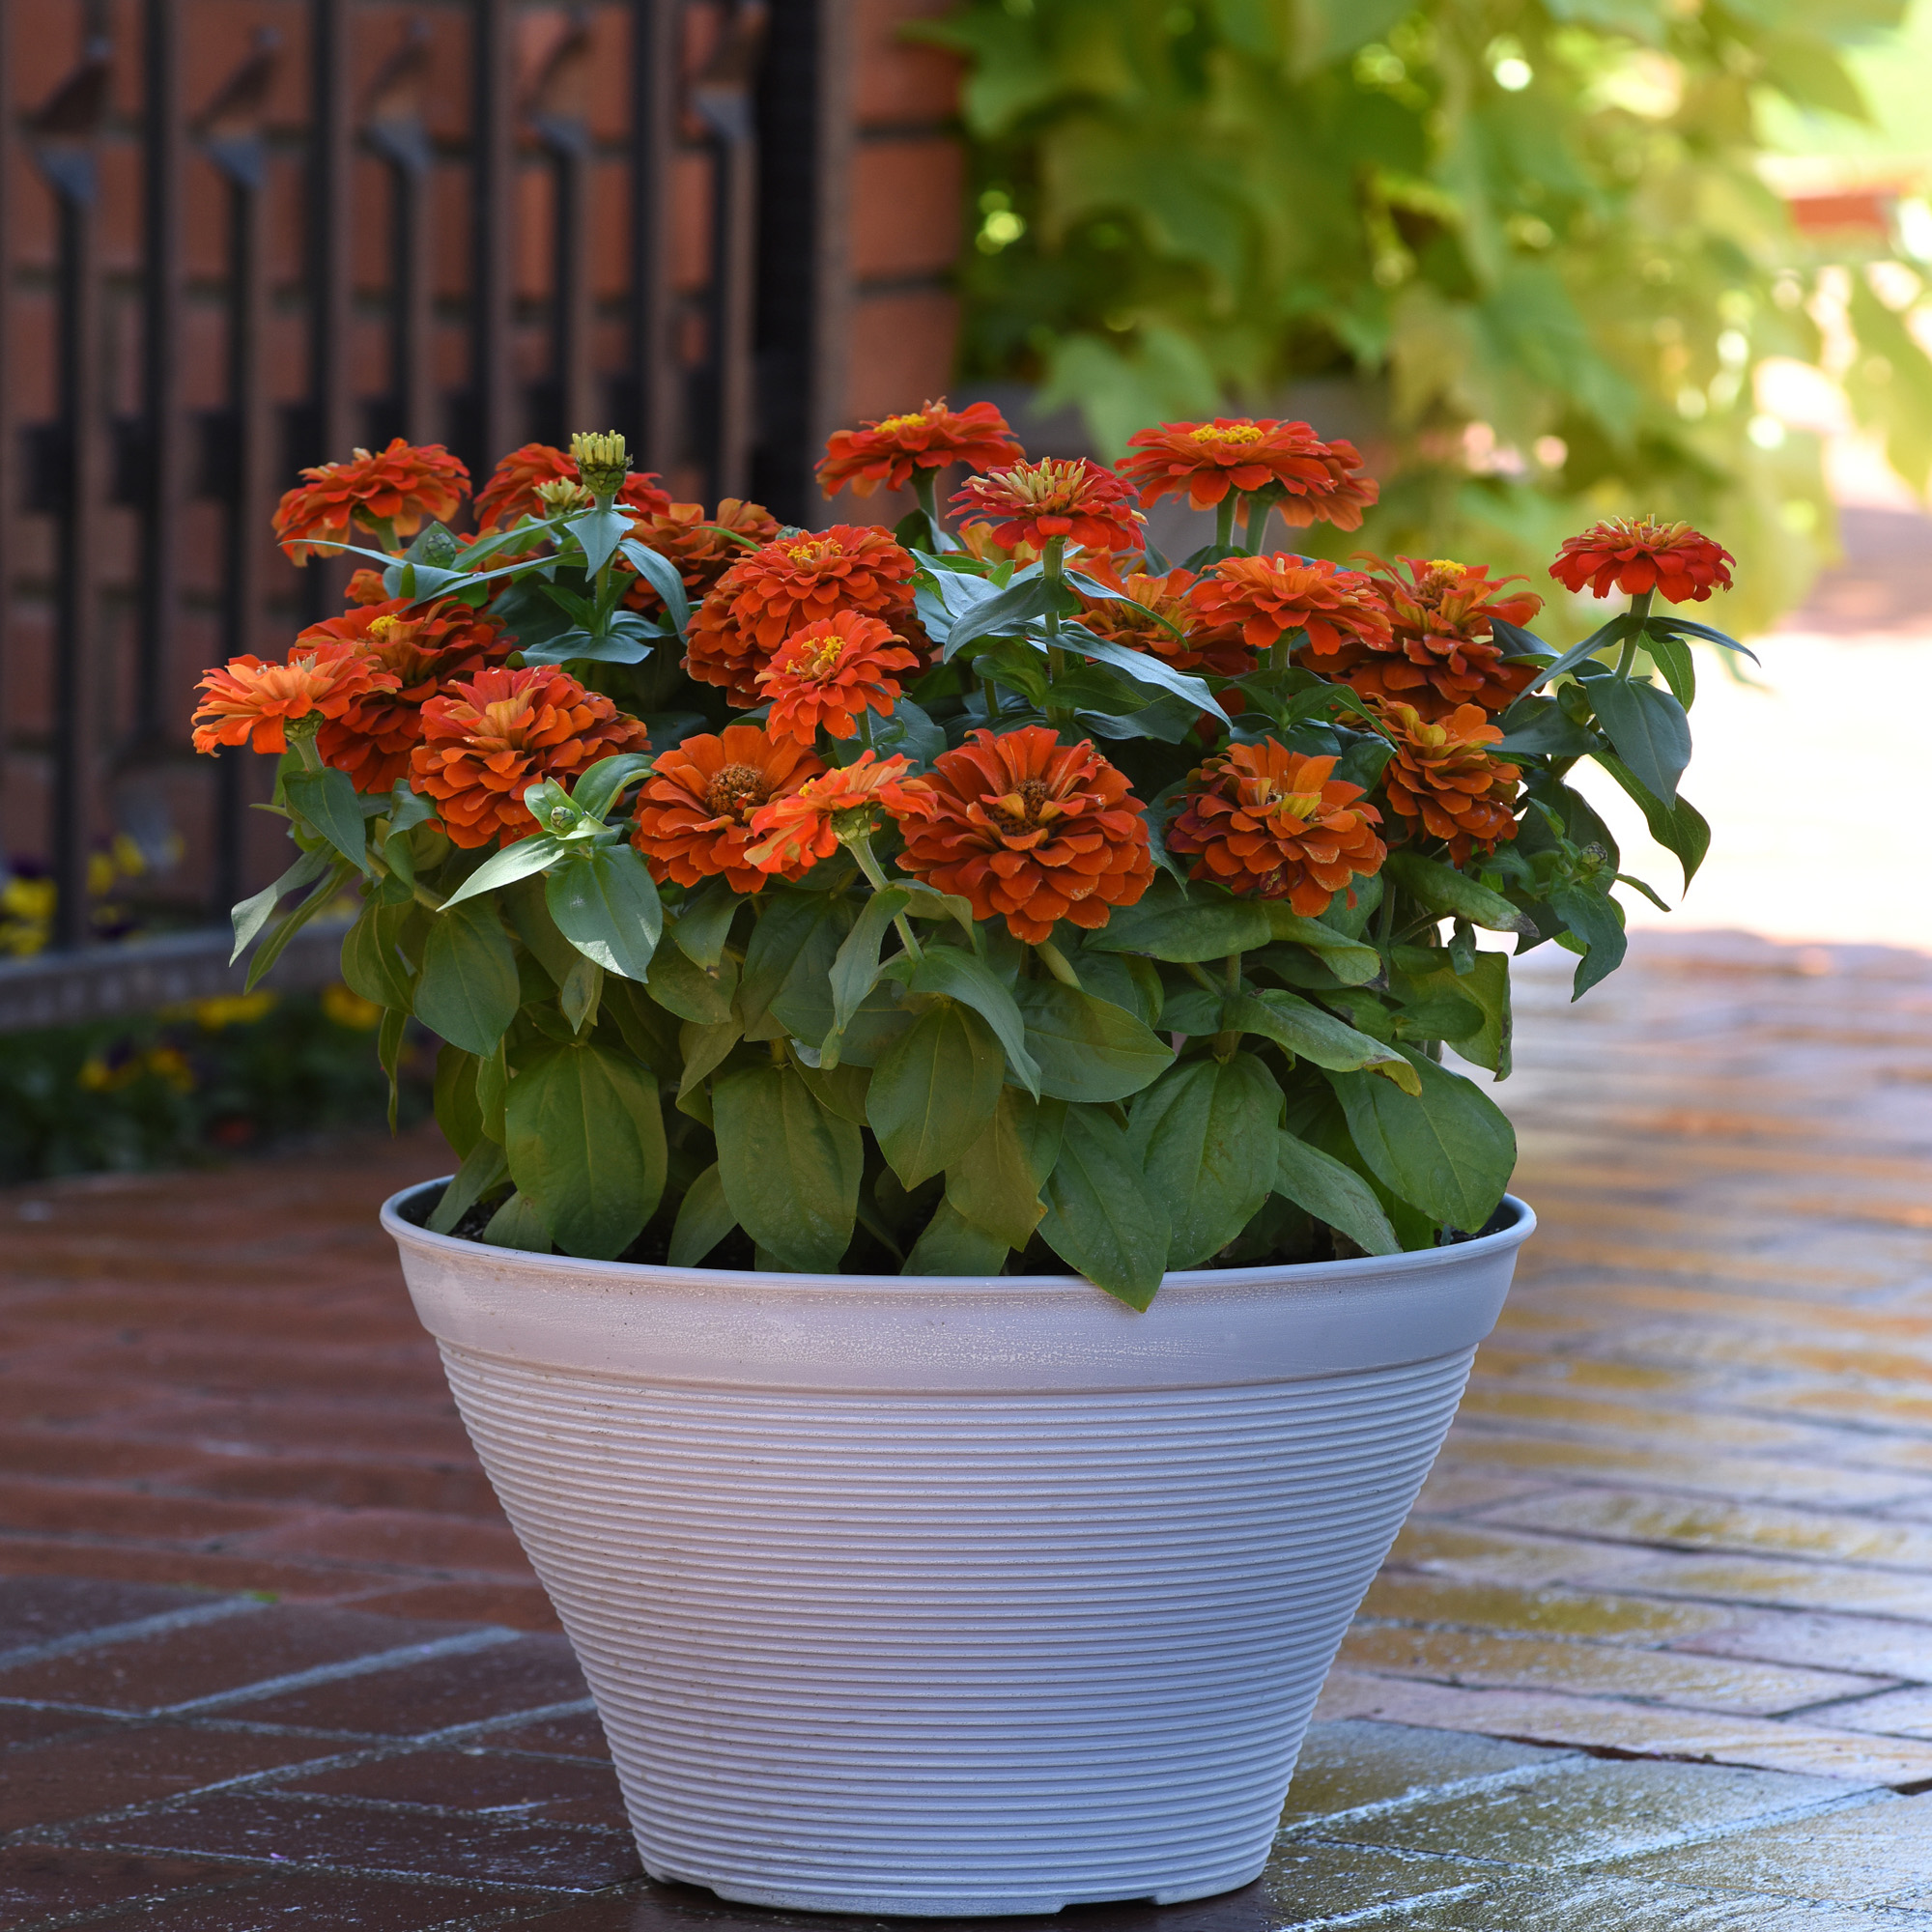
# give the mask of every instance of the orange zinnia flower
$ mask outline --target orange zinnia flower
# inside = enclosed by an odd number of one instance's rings
[[[1294,913],[1316,918],[1352,878],[1377,873],[1386,857],[1386,847],[1372,829],[1381,815],[1364,801],[1363,788],[1332,778],[1335,758],[1296,753],[1271,739],[1256,744],[1233,744],[1191,775],[1185,806],[1167,830],[1168,850],[1197,856],[1190,877],[1217,882],[1238,895],[1273,899],[1286,897]]]
[[[842,611],[792,633],[754,679],[763,696],[772,700],[768,728],[772,734],[812,744],[820,724],[836,739],[853,737],[859,714],[867,709],[888,715],[902,688],[890,672],[920,668],[920,655],[903,647],[888,624],[857,612]]]
[[[1378,485],[1359,472],[1362,459],[1351,442],[1323,442],[1306,422],[1220,418],[1208,423],[1175,423],[1137,432],[1129,439],[1130,453],[1118,467],[1138,487],[1144,508],[1165,496],[1185,493],[1196,510],[1221,504],[1231,488],[1240,492],[1268,491],[1292,526],[1325,521],[1347,530],[1360,527],[1363,510],[1378,501]]]
[[[869,835],[877,826],[876,813],[881,808],[895,820],[930,816],[935,809],[932,786],[923,779],[908,776],[912,762],[901,754],[875,763],[875,753],[867,749],[853,765],[826,770],[796,790],[776,798],[753,814],[751,829],[760,842],[746,849],[745,859],[763,869],[795,872],[836,853],[843,836]]]
[[[390,601],[388,591],[384,582],[384,573],[363,565],[353,572],[345,587],[345,599],[350,606],[381,605]]]
[[[734,702],[748,708],[761,701],[755,676],[792,631],[846,610],[880,618],[899,634],[920,636],[913,615],[913,556],[880,527],[838,525],[822,532],[781,537],[742,558],[723,574],[695,615],[689,632],[686,668],[694,678],[726,687]]]
[[[351,463],[324,465],[300,470],[305,482],[282,496],[273,520],[274,533],[293,561],[304,565],[311,554],[325,554],[350,540],[354,523],[381,536],[404,538],[416,534],[425,520],[445,521],[454,515],[470,485],[467,467],[440,445],[412,446],[398,437],[381,453],[355,448]]]
[[[1490,853],[1497,842],[1515,838],[1518,829],[1513,808],[1520,771],[1516,765],[1499,760],[1488,750],[1505,735],[1477,705],[1465,704],[1432,723],[1410,706],[1400,702],[1378,707],[1396,744],[1395,755],[1384,771],[1382,784],[1392,810],[1448,844],[1454,862],[1461,866],[1474,850]]]
[[[1534,666],[1506,663],[1504,648],[1492,639],[1492,621],[1526,626],[1544,602],[1532,592],[1498,594],[1515,579],[1490,580],[1486,568],[1445,560],[1397,559],[1408,575],[1381,559],[1366,557],[1392,622],[1392,635],[1386,642],[1368,640],[1369,654],[1342,674],[1362,695],[1411,704],[1425,717],[1438,717],[1463,703],[1473,703],[1491,712],[1503,711],[1534,675]]]
[[[959,461],[978,472],[1025,456],[1023,448],[999,411],[992,403],[979,400],[960,412],[952,412],[943,399],[926,402],[921,412],[871,421],[859,430],[834,432],[816,472],[824,495],[830,497],[849,483],[857,497],[867,497],[880,487],[902,490],[918,469],[939,469]]]
[[[1391,635],[1390,616],[1374,582],[1362,573],[1344,570],[1330,562],[1281,553],[1268,556],[1225,557],[1189,595],[1194,608],[1205,616],[1240,626],[1243,639],[1252,648],[1265,648],[1290,631],[1305,631],[1311,655],[1350,661],[1366,648],[1386,646]]]
[[[1191,594],[1203,581],[1192,571],[1177,567],[1164,575],[1122,574],[1111,559],[1094,559],[1084,573],[1122,594],[1130,603],[1080,594],[1084,610],[1078,621],[1096,637],[1157,657],[1179,669],[1230,677],[1243,676],[1255,668],[1255,654],[1243,639],[1238,622],[1212,620],[1198,609]],[[1077,648],[1078,639],[1068,639],[1069,647]],[[1167,625],[1179,627],[1179,637]]]
[[[1714,541],[1683,522],[1665,524],[1647,519],[1610,519],[1564,541],[1549,573],[1573,592],[1581,592],[1586,582],[1597,598],[1606,597],[1612,587],[1634,595],[1656,589],[1669,602],[1707,601],[1713,588],[1731,588],[1728,565],[1736,559]]]
[[[773,801],[795,791],[825,769],[821,761],[795,741],[776,739],[755,725],[736,724],[718,734],[696,735],[659,757],[639,798],[632,839],[656,878],[690,887],[722,873],[734,891],[751,895],[761,890],[769,876],[797,877],[811,866],[810,856],[762,869],[747,853],[755,838],[752,821]]]
[[[267,663],[247,654],[206,671],[196,687],[206,696],[192,715],[194,751],[211,754],[223,746],[248,745],[259,753],[282,753],[288,750],[287,725],[298,721],[335,716],[362,693],[395,689],[396,678],[367,662],[352,643],[324,640],[311,649],[293,651],[285,664]]]
[[[399,601],[352,611],[300,633],[297,645],[334,641],[355,644],[365,662],[390,675],[394,683],[358,694],[324,723],[317,740],[323,761],[348,773],[359,792],[384,793],[409,772],[411,754],[422,736],[421,708],[444,685],[499,664],[512,648],[498,622],[453,598],[430,606],[412,609]]]
[[[510,453],[499,462],[474,502],[479,533],[509,527],[526,517],[544,517],[547,513],[537,494],[538,486],[554,481],[579,481],[577,465],[567,450],[533,441]],[[658,514],[670,508],[670,499],[654,473],[634,473],[626,477],[616,501],[641,515]]]
[[[492,668],[428,700],[421,708],[422,740],[411,753],[412,787],[437,799],[442,823],[454,844],[472,849],[501,837],[512,841],[539,829],[522,801],[526,789],[547,777],[564,781],[605,755],[648,749],[644,725],[558,668],[537,666],[516,671]]]
[[[998,736],[980,728],[961,748],[942,754],[933,765],[934,811],[928,820],[908,830],[900,869],[969,900],[976,919],[1004,915],[1009,931],[1024,942],[1044,941],[1060,918],[1091,930],[1105,925],[1114,905],[1132,905],[1145,894],[1153,876],[1147,828],[1125,776],[1094,753],[1090,741],[1064,748],[1048,728],[1029,725]]]
[[[1007,469],[969,478],[951,502],[968,524],[992,523],[995,541],[1009,548],[1028,543],[1042,552],[1056,539],[1097,553],[1138,549],[1142,542],[1140,513],[1132,507],[1132,492],[1121,478],[1089,459],[1046,459],[1037,463],[1017,462]]]

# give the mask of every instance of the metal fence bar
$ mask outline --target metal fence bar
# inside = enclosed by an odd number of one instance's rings
[[[37,162],[55,195],[58,221],[56,289],[57,429],[54,447],[57,469],[53,650],[53,780],[50,789],[52,874],[57,894],[52,938],[58,947],[78,949],[89,940],[89,864],[98,804],[99,707],[104,695],[95,552],[101,485],[102,419],[99,341],[98,212],[99,174],[96,141],[106,105],[110,73],[108,42],[91,35],[80,63],[33,118]]]
[[[349,69],[349,0],[311,0],[310,40],[311,124],[306,188],[307,245],[304,271],[309,331],[308,403],[298,414],[307,447],[299,452],[302,465],[344,459],[358,437],[351,377],[351,173],[353,162]],[[312,558],[303,576],[306,615],[313,622],[337,608],[348,569],[342,560]]]
[[[471,349],[469,447],[463,452],[478,474],[522,438],[524,426],[515,387],[512,353],[515,192],[513,54],[508,0],[472,0],[470,14],[472,75],[471,142]]]
[[[590,357],[590,324],[593,298],[588,204],[592,148],[583,96],[592,36],[582,14],[574,20],[553,51],[531,92],[528,118],[549,161],[552,184],[552,256],[549,377],[546,385],[549,440],[564,445],[573,432],[602,426],[606,413]]]
[[[187,490],[180,396],[182,336],[183,143],[178,0],[146,0],[143,23],[141,409],[138,555],[141,586],[136,611],[133,755],[157,762],[179,735],[179,719],[169,715],[180,699],[168,684],[181,587],[181,511]]]
[[[671,208],[683,19],[682,0],[634,0],[629,23],[631,61],[630,241],[631,252],[630,354],[634,418],[629,427],[641,452],[643,469],[669,473],[680,456],[683,427],[682,382],[674,346],[675,297]]]
[[[435,155],[419,101],[419,82],[429,59],[428,25],[417,15],[406,23],[403,36],[369,86],[362,108],[362,134],[366,145],[387,164],[391,224],[390,254],[389,377],[394,428],[413,443],[440,440],[433,377],[431,329],[433,321],[428,197]]]

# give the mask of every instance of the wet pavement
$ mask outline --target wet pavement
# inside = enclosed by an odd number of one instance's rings
[[[1696,934],[1641,940],[1638,963],[1569,1011],[1555,972],[1523,975],[1517,1077],[1502,1089],[1524,1140],[1519,1186],[1544,1217],[1439,1467],[1350,1635],[1302,1759],[1270,1873],[1248,1891],[1192,1906],[1072,1911],[1091,1932],[1244,1932],[1352,1923],[1469,1932],[1876,1932],[1932,1925],[1932,958]],[[581,1680],[469,1451],[370,1208],[384,1190],[439,1169],[432,1139],[194,1175],[85,1180],[0,1195],[0,1928],[465,1928],[537,1922],[568,1932],[808,1923],[642,1882]]]

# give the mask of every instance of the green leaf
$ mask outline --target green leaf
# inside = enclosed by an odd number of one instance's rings
[[[694,964],[708,972],[718,966],[741,901],[725,880],[719,876],[684,897],[670,925],[670,935],[678,948]]]
[[[1039,1191],[1057,1160],[1065,1106],[1058,1100],[1036,1101],[1009,1086],[1002,1090],[992,1121],[981,1135],[947,1169],[946,1197],[956,1211],[1016,1251],[1025,1248],[1045,1210]]]
[[[519,1193],[513,1192],[493,1216],[482,1232],[480,1240],[491,1245],[545,1254],[552,1253],[554,1244],[547,1221],[535,1204]]]
[[[812,1068],[795,1060],[795,1069],[820,1102],[830,1113],[863,1126],[867,1123],[866,1103],[871,1073],[870,1067],[840,1064],[835,1066]]]
[[[298,770],[286,773],[282,790],[289,807],[353,867],[365,873],[369,870],[366,853],[366,822],[358,795],[347,774],[330,766],[317,771]]]
[[[1136,1161],[1127,1134],[1098,1107],[1075,1106],[1066,1110],[1057,1159],[1043,1190],[1047,1208],[1038,1231],[1055,1253],[1094,1284],[1139,1311],[1148,1308],[1164,1276],[1171,1234],[1166,1208],[1150,1187]]]
[[[648,753],[625,753],[600,758],[579,775],[571,788],[570,801],[590,819],[603,821],[626,785],[634,779],[649,771],[654,761]]]
[[[473,1205],[508,1178],[507,1156],[503,1148],[492,1140],[478,1138],[465,1158],[426,1224],[428,1231],[448,1236]]]
[[[1593,678],[1587,687],[1594,708],[1618,755],[1638,781],[1667,809],[1675,803],[1677,781],[1690,760],[1692,749],[1688,718],[1677,697],[1643,679]]]
[[[1505,1079],[1510,1071],[1513,1023],[1510,1000],[1510,955],[1497,952],[1474,952],[1469,972],[1458,975],[1450,951],[1435,952],[1431,965],[1424,971],[1397,975],[1392,985],[1400,997],[1425,1002],[1436,995],[1449,995],[1477,1009],[1479,1027],[1460,1037],[1449,1035],[1458,1056]],[[1412,1006],[1398,1020],[1411,1024]]]
[[[406,1009],[384,1009],[378,1030],[377,1044],[378,1063],[387,1081],[386,1120],[391,1135],[397,1131],[400,1094],[399,1073],[405,1032],[410,1015]]]
[[[1407,850],[1390,853],[1384,868],[1394,881],[1413,895],[1426,909],[1440,916],[1457,916],[1491,930],[1511,932],[1534,937],[1537,930],[1527,915],[1504,897],[1451,867]]]
[[[1538,697],[1519,699],[1501,719],[1505,738],[1490,749],[1498,755],[1522,754],[1573,758],[1590,753],[1600,741],[1594,733],[1575,721],[1553,700]]]
[[[1619,642],[1636,629],[1634,617],[1626,611],[1611,618],[1597,631],[1537,672],[1521,695],[1531,695],[1555,678],[1593,659],[1600,651]],[[1492,625],[1493,636],[1509,644],[1518,646],[1512,654],[1520,658],[1543,647],[1532,635],[1498,621]]]
[[[1004,1081],[1005,1058],[997,1037],[976,1012],[954,1002],[941,1001],[923,1012],[874,1070],[867,1094],[867,1115],[884,1156],[908,1190],[952,1164],[979,1139],[995,1114]]]
[[[582,1034],[587,1025],[594,1025],[605,980],[605,969],[590,958],[579,956],[558,992],[558,1007],[574,1034]]]
[[[1695,693],[1695,670],[1692,651],[1685,641],[1668,631],[1647,629],[1643,640],[1644,646],[1662,674],[1671,692],[1687,712],[1693,704]]]
[[[445,1043],[439,1048],[434,1078],[434,1113],[439,1127],[460,1161],[466,1158],[484,1132],[476,1089],[479,1060],[461,1049]]]
[[[1171,1269],[1194,1267],[1234,1240],[1273,1191],[1276,1175],[1275,1140],[1283,1104],[1281,1091],[1267,1067],[1250,1054],[1236,1052],[1225,1064],[1213,1058],[1192,1060],[1174,1066],[1135,1100],[1128,1136],[1151,1196],[1166,1205],[1172,1224],[1166,1265]]]
[[[1205,679],[1178,670],[1157,656],[1101,639],[1077,624],[1065,626],[1060,635],[1065,648],[1104,663],[1141,686],[1154,688],[1184,699],[1188,704],[1229,723],[1228,716]]]
[[[1294,914],[1278,900],[1264,904],[1274,940],[1298,944],[1314,952],[1335,979],[1345,985],[1363,985],[1378,977],[1382,963],[1375,949],[1344,934],[1319,921]]]
[[[742,1037],[742,1029],[734,1018],[715,1025],[687,1023],[679,1029],[678,1043],[683,1062],[683,1071],[680,1097],[696,1089],[723,1063]]]
[[[432,1032],[467,1051],[489,1056],[516,1015],[522,999],[515,955],[495,911],[486,904],[465,904],[442,912],[431,921],[414,995],[414,1013]]]
[[[905,1262],[902,1272],[908,1275],[942,1276],[985,1276],[1001,1273],[1009,1246],[999,1236],[962,1216],[943,1196]]]
[[[1459,1043],[1481,1033],[1484,1025],[1484,1013],[1476,1004],[1455,991],[1445,990],[1410,1001],[1395,1015],[1394,1037],[1406,1042],[1439,1040]]]
[[[249,944],[268,923],[282,896],[319,878],[328,869],[331,862],[326,852],[303,852],[292,866],[270,886],[235,906],[231,914],[235,942],[229,964],[235,963]]]
[[[599,845],[579,849],[548,875],[545,885],[546,901],[557,928],[584,957],[609,971],[637,981],[646,980],[662,930],[663,915],[655,886],[641,857],[630,845]]]
[[[626,538],[630,528],[630,518],[614,507],[597,508],[567,520],[563,526],[576,536],[584,554],[583,567],[587,577],[594,578]]]
[[[1586,950],[1573,980],[1573,1003],[1622,964],[1627,949],[1627,937],[1616,907],[1609,897],[1581,885],[1553,890],[1548,902],[1564,920],[1571,932],[1584,943]]]
[[[1700,813],[1680,795],[1667,807],[1637,779],[1630,767],[1611,755],[1599,753],[1596,761],[1607,771],[1641,809],[1653,839],[1679,858],[1687,890],[1708,852],[1712,829]]]
[[[912,895],[906,888],[894,886],[871,894],[835,954],[829,978],[834,1022],[824,1040],[829,1051],[878,980],[880,947],[894,918],[909,904]]]
[[[1068,593],[1060,590],[1037,573],[1013,583],[1006,589],[980,596],[964,613],[953,619],[943,645],[943,661],[950,661],[962,646],[982,638],[1016,633],[1024,624],[1072,601]],[[960,578],[959,585],[977,584],[980,581]]]
[[[340,965],[343,980],[357,996],[387,1009],[396,1009],[406,1013],[412,1009],[413,994],[412,974],[398,949],[404,930],[418,910],[413,904],[389,905],[373,898],[364,901],[363,909],[343,939]]]
[[[476,1067],[475,1094],[481,1133],[502,1144],[507,1138],[507,1111],[508,1066],[503,1045],[500,1039],[493,1052],[480,1058],[472,1057]]]
[[[515,842],[493,855],[444,900],[444,910],[475,897],[484,893],[504,888],[546,867],[580,849],[573,843],[541,832]]]
[[[1086,951],[1138,952],[1179,964],[1221,959],[1230,953],[1266,946],[1274,933],[1269,912],[1260,901],[1236,899],[1210,887],[1199,886],[1184,892],[1168,874],[1158,873],[1146,895],[1134,906],[1115,907],[1105,926],[1085,936]]]
[[[1377,1040],[1293,993],[1270,988],[1256,996],[1239,995],[1229,998],[1224,1004],[1222,1025],[1266,1037],[1316,1065],[1334,1070],[1368,1069],[1414,1092],[1414,1071],[1399,1051]]]
[[[1499,1204],[1515,1165],[1517,1141],[1508,1120],[1471,1081],[1411,1049],[1405,1052],[1420,1077],[1421,1091],[1416,1096],[1360,1073],[1332,1073],[1326,1076],[1341,1101],[1353,1145],[1378,1179],[1438,1224],[1468,1233],[1480,1232]]]
[[[913,974],[910,988],[914,993],[945,995],[974,1009],[991,1028],[1014,1075],[1037,1100],[1039,1096],[1039,1069],[1026,1044],[1026,1022],[1010,991],[985,964],[957,947],[930,947]]]
[[[748,948],[735,1008],[749,1040],[792,1037],[816,1046],[832,1029],[835,1015],[830,980],[851,910],[845,898],[834,894],[774,891],[768,894]]]
[[[618,546],[622,554],[649,583],[663,601],[678,637],[683,639],[687,631],[691,614],[687,592],[679,571],[668,558],[633,539],[627,538]]]
[[[862,1129],[825,1109],[794,1069],[771,1065],[747,1067],[715,1080],[713,1094],[720,1174],[732,1215],[758,1247],[783,1266],[805,1272],[836,1273],[851,1241],[864,1163]]]
[[[1014,994],[1026,1023],[1026,1046],[1039,1069],[1039,1090],[1041,1096],[1086,1102],[1121,1101],[1144,1088],[1171,1065],[1173,1051],[1130,1011],[1054,980],[1022,980]]]
[[[1370,1255],[1387,1255],[1402,1251],[1400,1243],[1372,1189],[1354,1171],[1331,1155],[1284,1131],[1276,1139],[1277,1169],[1274,1190],[1350,1238]]]
[[[733,1000],[738,984],[738,968],[735,961],[722,958],[715,974],[702,970],[677,946],[660,946],[653,956],[645,981],[652,999],[678,1018],[705,1025],[716,1025],[734,1018]]]
[[[331,904],[355,872],[348,861],[337,859],[327,878],[305,898],[299,898],[282,917],[282,922],[255,951],[255,955],[247,964],[247,978],[241,982],[243,993],[252,993],[282,954],[282,950],[317,914]]]
[[[667,1152],[663,1117],[653,1079],[646,1068],[594,1044],[539,1047],[522,1061],[508,1090],[506,1152],[517,1189],[542,1212],[556,1245],[568,1254],[602,1260],[613,1260],[631,1244],[655,1210],[666,1181]]]
[[[671,1266],[697,1267],[737,1224],[724,1196],[719,1164],[714,1163],[701,1172],[687,1190],[678,1208],[668,1245],[668,1261]]]

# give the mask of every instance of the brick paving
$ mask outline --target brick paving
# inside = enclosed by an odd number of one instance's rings
[[[1346,1646],[1297,1776],[1271,1872],[1247,1892],[1195,1906],[1078,1911],[1091,1932],[1255,1932],[1344,1922],[1470,1932],[1880,1932],[1932,1924],[1932,959],[1871,949],[1799,949],[1696,934],[1642,940],[1638,963],[1556,1022],[1566,988],[1547,970],[1524,975],[1517,1078],[1502,1089],[1524,1137],[1520,1185],[1545,1218],[1438,1469]],[[811,1924],[642,1882],[583,1686],[475,1465],[369,1209],[385,1189],[438,1169],[435,1139],[355,1144],[215,1174],[80,1180],[0,1195],[0,1932],[83,1925],[242,1932],[291,1924],[392,1932],[539,1922],[563,1932]]]

